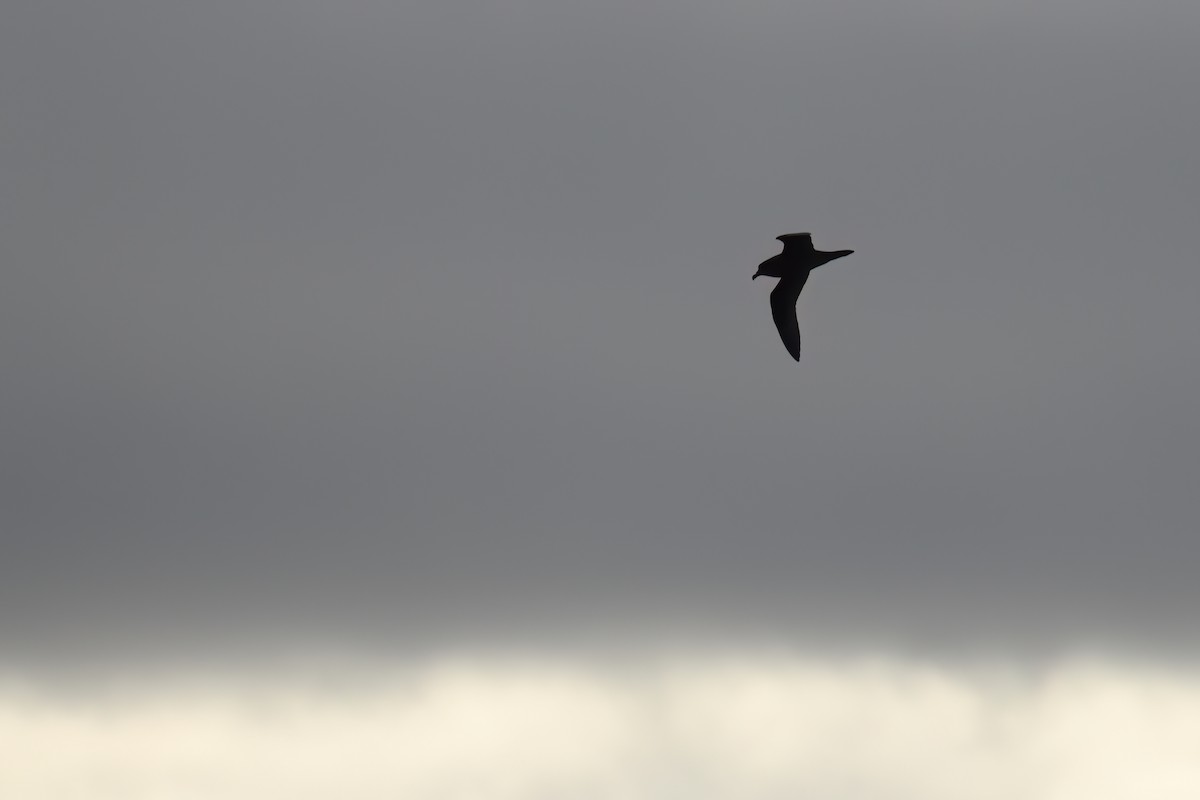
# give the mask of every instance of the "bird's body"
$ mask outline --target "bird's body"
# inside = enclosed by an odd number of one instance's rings
[[[796,303],[811,271],[816,268],[835,259],[852,254],[853,250],[831,251],[816,251],[813,247],[810,233],[792,233],[775,237],[784,244],[784,251],[763,262],[752,278],[763,276],[781,278],[770,297],[773,318],[782,340],[792,357],[798,361],[800,356],[800,339],[796,309]]]

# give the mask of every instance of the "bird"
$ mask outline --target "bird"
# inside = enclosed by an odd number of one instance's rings
[[[813,247],[811,233],[804,232],[783,234],[775,238],[783,243],[783,251],[760,264],[752,279],[760,276],[781,278],[770,295],[772,315],[781,338],[792,357],[798,362],[800,358],[801,343],[796,310],[796,303],[811,271],[828,262],[852,254],[854,250],[818,251]]]

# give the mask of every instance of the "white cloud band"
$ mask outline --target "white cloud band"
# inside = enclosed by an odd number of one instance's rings
[[[160,680],[87,693],[12,681],[0,685],[0,796],[31,800],[168,798],[172,800],[294,800],[308,798],[448,800],[541,800],[545,798],[737,800],[760,798],[841,798],[845,800],[1169,800],[1200,797],[1200,674],[1109,662],[1072,662],[1024,673],[896,660],[844,660],[762,656],[725,658],[707,656],[614,663],[476,658],[391,669],[377,667],[270,678],[259,672],[221,680]]]

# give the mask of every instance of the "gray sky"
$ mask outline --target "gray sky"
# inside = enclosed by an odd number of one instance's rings
[[[1191,2],[746,2],[263,3],[14,3],[0,13],[0,207],[4,287],[0,301],[1,430],[6,476],[0,487],[0,646],[6,653],[94,655],[312,642],[407,648],[457,641],[583,641],[608,636],[809,639],[873,646],[1065,646],[1095,640],[1164,648],[1191,634],[1200,600],[1199,480],[1200,278],[1194,246],[1200,202],[1199,6]],[[776,234],[812,230],[817,248],[857,251],[814,274],[799,303],[804,356],[797,366],[779,342],[755,265],[777,251]]]

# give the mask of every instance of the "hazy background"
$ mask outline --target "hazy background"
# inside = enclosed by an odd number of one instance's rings
[[[1199,605],[1200,278],[1194,246],[1200,211],[1200,7],[1192,2],[604,2],[259,2],[244,3],[8,3],[0,14],[0,442],[0,663],[15,674],[104,662],[120,672],[155,659],[225,666],[285,653],[378,653],[418,661],[460,651],[777,647],[935,660],[970,651],[1009,661],[1107,647],[1187,668]],[[817,248],[857,251],[813,275],[799,304],[804,356],[794,365],[770,322],[768,286],[749,277],[786,231],[812,231]]]

